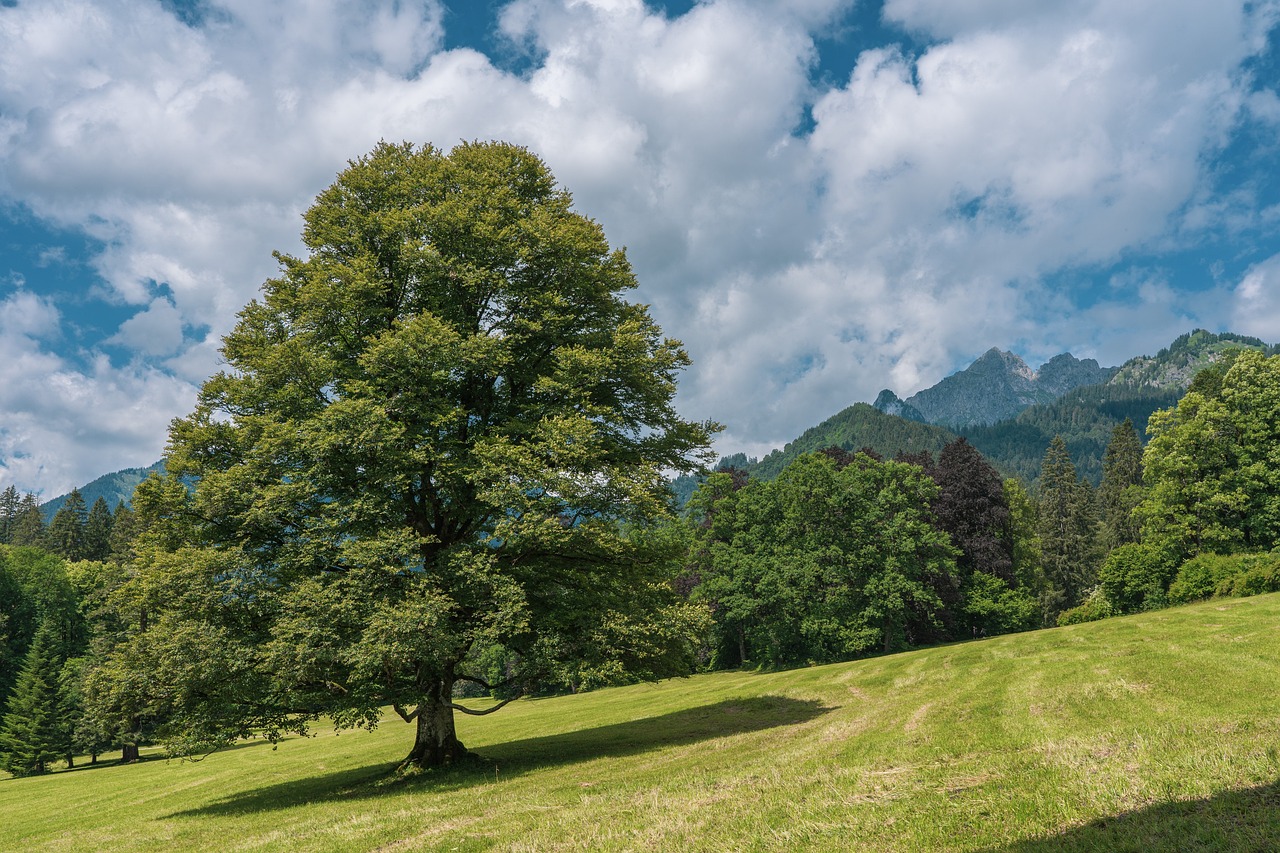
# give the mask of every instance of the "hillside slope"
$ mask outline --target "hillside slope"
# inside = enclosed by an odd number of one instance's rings
[[[856,403],[811,428],[781,449],[772,452],[747,469],[753,476],[765,479],[775,478],[791,460],[802,454],[836,446],[852,451],[869,448],[886,457],[893,457],[900,453],[937,452],[956,438],[955,434],[944,428],[884,413],[865,403]]]
[[[613,850],[675,851],[768,850],[1140,851],[1280,849],[1280,709],[1274,689],[1280,680],[1280,595],[1219,601],[1078,626],[1001,637],[850,663],[768,674],[723,673],[514,704],[490,717],[460,719],[460,736],[486,760],[479,766],[388,784],[387,773],[413,741],[409,727],[393,719],[375,731],[287,740],[276,750],[255,741],[195,763],[154,761],[0,782],[0,849],[45,850]]]
[[[122,500],[126,505],[130,503],[136,486],[153,472],[164,473],[164,462],[161,460],[145,468],[130,468],[104,475],[81,487],[80,491],[87,507],[91,507],[99,497],[104,498],[109,509],[114,510]],[[41,509],[47,522],[51,520],[56,512],[62,507],[69,495],[65,493],[41,505]]]

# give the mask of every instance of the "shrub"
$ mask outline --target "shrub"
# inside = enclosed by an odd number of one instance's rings
[[[1058,617],[1057,626],[1063,626],[1099,620],[1122,614],[1116,610],[1100,587],[1091,591],[1087,597],[1080,605],[1062,612]]]
[[[1183,604],[1212,597],[1217,594],[1231,595],[1230,589],[1235,577],[1243,571],[1240,557],[1206,553],[1202,553],[1182,565],[1169,589],[1169,601],[1173,604]],[[1225,591],[1219,591],[1224,584]]]
[[[1099,572],[1099,589],[1117,613],[1130,613],[1158,608],[1165,599],[1165,593],[1172,578],[1173,572],[1160,554],[1148,546],[1137,544],[1124,544],[1110,551]]]
[[[1231,578],[1229,595],[1240,597],[1280,591],[1280,554],[1273,554],[1250,555],[1241,559],[1243,571]]]

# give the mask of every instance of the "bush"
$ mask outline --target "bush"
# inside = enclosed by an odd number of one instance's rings
[[[1229,595],[1240,597],[1280,591],[1280,554],[1249,555],[1241,559],[1243,571],[1231,578]]]
[[[1169,601],[1173,604],[1182,604],[1205,599],[1218,595],[1231,595],[1230,590],[1236,576],[1244,571],[1240,556],[1230,556],[1207,553],[1202,553],[1182,565],[1169,589]],[[1225,591],[1219,591],[1225,584]]]
[[[1165,594],[1173,575],[1171,568],[1160,554],[1150,547],[1138,544],[1124,544],[1110,551],[1099,572],[1099,588],[1114,610],[1120,613],[1133,613],[1142,610],[1156,609],[1167,601]]]
[[[1057,625],[1062,626],[1100,620],[1114,616],[1121,615],[1111,603],[1100,587],[1093,589],[1083,603],[1061,613],[1058,618]]]

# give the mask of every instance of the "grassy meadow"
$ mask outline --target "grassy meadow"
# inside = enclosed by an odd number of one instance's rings
[[[680,850],[973,850],[1033,853],[1066,850],[1280,850],[1280,594],[1218,601],[1090,624],[989,639],[855,662],[774,673],[723,673],[514,704],[489,717],[460,719],[461,738],[486,761],[473,767],[393,781],[389,771],[411,746],[411,728],[393,717],[375,732],[323,732],[272,746],[254,741],[194,763],[154,759],[132,766],[103,765],[23,779],[0,778],[0,849],[5,850]]]

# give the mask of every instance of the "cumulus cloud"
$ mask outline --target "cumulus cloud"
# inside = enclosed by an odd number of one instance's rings
[[[1280,329],[1280,254],[1251,267],[1234,291],[1232,328],[1242,333],[1258,336],[1269,342],[1274,342]]]
[[[0,193],[54,224],[82,230],[103,247],[91,260],[109,300],[136,309],[110,340],[133,355],[122,368],[93,350],[71,358],[47,342],[57,334],[56,305],[29,301],[5,310],[33,312],[43,343],[15,325],[2,346],[29,352],[26,370],[63,383],[59,427],[15,438],[37,404],[23,396],[4,402],[7,449],[52,467],[79,413],[143,406],[135,421],[158,431],[153,439],[121,428],[113,446],[135,448],[125,465],[151,462],[169,418],[190,407],[192,387],[217,367],[217,341],[274,266],[270,250],[298,251],[299,214],[343,165],[382,138],[451,145],[457,139],[504,138],[535,149],[616,244],[626,245],[654,314],[670,334],[684,339],[696,362],[680,392],[685,414],[725,421],[724,449],[763,451],[854,400],[869,399],[886,384],[905,394],[934,382],[991,345],[1064,343],[1090,356],[1109,352],[1100,323],[1141,324],[1161,344],[1212,309],[1150,275],[1088,306],[1044,283],[1058,270],[1111,264],[1123,255],[1223,221],[1239,204],[1214,197],[1204,165],[1246,114],[1274,122],[1275,95],[1251,90],[1241,62],[1264,48],[1271,5],[1192,0],[1070,4],[887,0],[883,19],[915,36],[912,48],[883,43],[862,51],[849,78],[822,89],[815,41],[855,7],[852,0],[708,0],[673,18],[634,0],[513,0],[501,8],[497,31],[532,63],[516,75],[473,49],[444,50],[442,6],[437,1],[318,5],[301,0],[208,0],[195,21],[180,20],[158,2],[50,1],[0,8]],[[97,464],[60,469],[83,479],[102,472]]]
[[[0,481],[17,483],[24,489],[41,490],[48,499],[86,481],[88,477],[136,464],[139,457],[157,459],[163,447],[167,420],[191,400],[192,386],[166,373],[151,368],[115,369],[104,356],[96,356],[87,370],[70,364],[50,347],[59,337],[60,312],[49,301],[28,292],[17,292],[0,302],[0,364],[4,364],[4,382],[0,383]]]
[[[1053,339],[1056,348],[1083,343],[1082,355],[1103,354],[1107,337],[1135,325],[1167,340],[1188,318],[1181,309],[1159,310],[1154,290],[1086,311],[1068,295],[1046,291],[1044,276],[1058,269],[1113,262],[1122,252],[1158,241],[1203,181],[1204,155],[1233,123],[1242,95],[1232,73],[1249,51],[1248,22],[1242,10],[1219,4],[1185,4],[1176,15],[1178,34],[1163,24],[1165,11],[1107,4],[1046,15],[1020,3],[950,4],[919,1],[888,3],[884,15],[941,40],[911,59],[892,47],[864,52],[847,84],[817,99],[810,145],[824,176],[822,261],[807,267],[819,279],[835,266],[846,281],[809,318],[809,328],[831,346],[825,365],[786,387],[784,409],[811,415],[839,379],[863,373],[850,399],[868,399],[877,384],[889,381],[906,393],[931,382],[987,346]],[[1089,323],[1135,303],[1125,326],[1084,329]],[[743,393],[751,377],[745,376],[725,397]],[[843,345],[837,345],[851,318],[858,318]],[[765,321],[767,308],[746,324]],[[806,422],[797,417],[791,435]]]
[[[182,320],[180,314],[168,298],[157,298],[145,309],[122,323],[116,334],[107,339],[104,343],[120,345],[148,356],[174,355],[181,347],[183,342]]]

